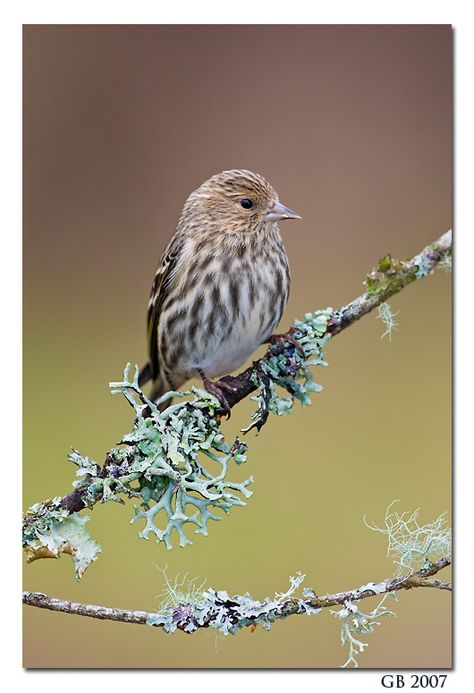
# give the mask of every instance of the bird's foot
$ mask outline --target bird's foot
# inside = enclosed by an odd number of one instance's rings
[[[264,342],[273,345],[283,346],[286,341],[293,345],[303,358],[306,358],[306,355],[303,346],[292,336],[296,330],[294,326],[291,326],[287,333],[281,334],[274,334],[267,338]]]
[[[235,392],[237,388],[222,380],[212,381],[208,379],[202,371],[199,369],[197,371],[203,382],[204,388],[218,400],[221,406],[223,412],[229,419],[231,415],[231,408],[227,399],[225,396],[224,392]]]

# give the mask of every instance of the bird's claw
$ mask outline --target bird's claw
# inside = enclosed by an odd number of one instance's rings
[[[287,342],[293,345],[303,358],[307,358],[303,346],[291,335],[295,332],[295,328],[292,326],[287,333],[283,334],[275,334],[270,336],[265,342],[271,345],[283,346],[285,342]]]
[[[227,417],[229,419],[231,415],[231,408],[227,399],[225,396],[223,391],[231,392],[235,392],[237,388],[222,380],[212,381],[207,378],[203,373],[199,373],[203,382],[204,388],[219,401],[222,411]]]

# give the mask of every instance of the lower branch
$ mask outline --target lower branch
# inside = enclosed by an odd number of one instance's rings
[[[450,558],[442,558],[426,567],[402,576],[387,579],[378,584],[370,583],[359,588],[343,592],[321,596],[315,595],[305,599],[292,598],[282,601],[267,599],[262,603],[252,600],[247,594],[245,598],[240,596],[228,597],[226,592],[210,590],[202,594],[202,602],[180,604],[159,613],[112,608],[57,599],[39,592],[23,592],[23,603],[28,605],[59,612],[91,617],[97,619],[158,626],[168,632],[178,629],[190,633],[200,628],[215,627],[220,628],[221,623],[227,623],[227,632],[236,632],[238,628],[255,626],[259,622],[272,622],[292,615],[305,613],[310,614],[317,613],[322,609],[337,605],[346,606],[367,598],[391,593],[406,589],[428,587],[452,591],[452,583],[427,580],[451,564]],[[243,601],[247,602],[243,610]],[[307,589],[306,594],[313,591]]]

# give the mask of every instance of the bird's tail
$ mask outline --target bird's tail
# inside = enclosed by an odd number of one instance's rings
[[[165,380],[162,374],[160,372],[155,380],[152,379],[151,363],[149,361],[142,369],[139,374],[138,381],[140,388],[151,380],[152,382],[152,388],[150,394],[147,395],[149,399],[155,402],[161,395],[170,390],[170,386]],[[172,402],[172,400],[167,400],[158,407],[161,412],[168,407]],[[148,414],[145,410],[144,415]]]

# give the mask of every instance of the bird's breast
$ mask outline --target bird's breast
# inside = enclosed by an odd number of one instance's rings
[[[183,272],[175,290],[176,297],[170,308],[163,313],[160,326],[162,359],[169,370],[191,378],[199,368],[209,378],[218,378],[239,368],[274,330],[280,319],[288,298],[289,284],[288,264],[283,247],[280,242],[276,248],[260,252],[253,258],[245,254],[228,257],[216,251],[211,260],[207,256],[205,265],[190,274]]]

